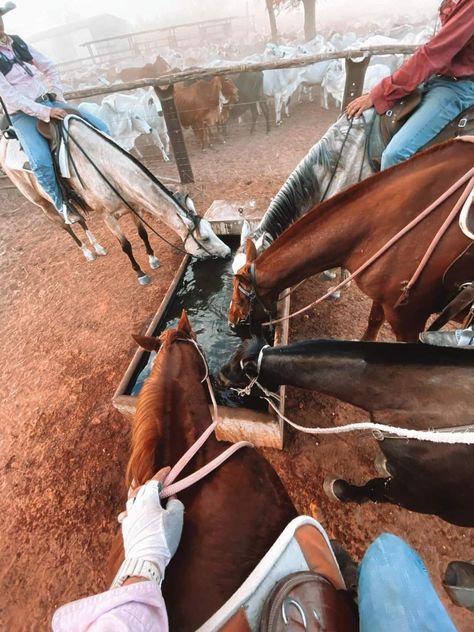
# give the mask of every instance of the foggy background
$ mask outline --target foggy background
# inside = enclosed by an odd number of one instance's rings
[[[128,22],[132,31],[179,24],[201,20],[232,16],[242,16],[249,15],[254,17],[256,28],[263,34],[269,35],[268,19],[265,9],[265,0],[172,0],[134,0],[85,0],[73,6],[61,0],[16,0],[17,8],[4,18],[7,32],[20,34],[28,37],[48,29],[75,22],[97,15],[106,14],[114,15]],[[436,12],[441,0],[360,0],[356,3],[352,0],[318,0],[316,9],[317,15],[317,27],[341,30],[349,30],[365,22],[371,23],[389,20],[398,24],[405,19],[408,23],[426,21],[426,25],[435,24]],[[303,27],[303,12],[301,8],[281,12],[277,18],[280,32],[291,31],[297,36]]]

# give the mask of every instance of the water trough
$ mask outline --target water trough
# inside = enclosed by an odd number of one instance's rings
[[[225,260],[197,261],[185,256],[145,334],[156,337],[167,328],[175,326],[183,307],[187,310],[191,323],[208,361],[212,382],[215,389],[219,415],[219,423],[216,435],[219,440],[234,442],[245,439],[259,446],[282,449],[284,440],[283,425],[277,415],[268,409],[264,400],[248,397],[239,397],[236,393],[220,386],[215,379],[219,368],[230,356],[242,340],[227,327],[227,310],[230,300],[232,284],[231,259]],[[215,201],[204,216],[211,222],[215,231],[234,251],[238,246],[242,223],[245,218],[253,228],[258,224],[260,217],[254,201],[240,202]],[[131,419],[135,413],[138,394],[144,380],[151,369],[153,359],[147,351],[138,347],[113,397],[113,404],[126,418]],[[275,328],[273,345],[288,344],[288,320]],[[279,302],[279,315],[289,314],[290,296]],[[280,402],[280,412],[284,415],[285,397],[285,386],[279,388]]]

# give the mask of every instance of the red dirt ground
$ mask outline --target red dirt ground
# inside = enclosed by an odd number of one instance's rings
[[[123,254],[101,223],[92,221],[92,227],[110,254],[88,265],[72,242],[15,191],[1,192],[2,235],[0,243],[2,295],[0,306],[0,340],[2,345],[0,470],[1,474],[0,611],[1,630],[47,631],[53,610],[62,603],[104,589],[105,562],[124,496],[123,477],[129,450],[129,425],[110,403],[114,391],[134,352],[131,332],[143,332],[157,308],[180,261],[180,255],[152,238],[163,267],[152,272],[153,284],[140,288]],[[473,530],[455,527],[433,517],[418,515],[393,506],[347,505],[331,502],[322,491],[323,478],[329,473],[337,473],[359,483],[374,475],[373,461],[376,451],[373,439],[327,437],[319,440],[289,432],[285,452],[266,451],[266,455],[280,474],[300,511],[316,515],[328,529],[358,559],[378,533],[389,530],[402,536],[421,553],[455,622],[462,631],[474,630],[474,615],[450,605],[439,583],[449,559],[473,559]],[[250,138],[246,127],[231,126],[229,142],[201,154],[191,136],[186,134],[197,184],[189,188],[199,210],[204,211],[215,198],[255,198],[263,210],[289,172],[334,119],[335,114],[308,103],[294,107],[291,119],[266,136],[261,120],[255,137]],[[291,324],[292,340],[325,336],[353,339],[363,333],[369,302],[352,287],[338,304],[328,303]],[[322,395],[289,389],[287,412],[296,422],[335,424],[364,418],[364,413]],[[324,284],[311,280],[297,294],[294,305],[301,306],[321,291]],[[156,160],[149,163],[157,174],[175,175],[175,167]],[[127,218],[124,224],[142,262],[147,262]],[[385,329],[381,338],[390,340],[390,333]]]

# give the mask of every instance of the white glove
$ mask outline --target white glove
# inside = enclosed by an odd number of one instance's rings
[[[135,497],[129,499],[126,504],[127,513],[122,522],[122,531],[125,554],[125,559],[141,559],[156,564],[163,580],[166,566],[177,549],[182,534],[184,506],[179,500],[172,498],[168,501],[166,508],[162,507],[159,494],[162,488],[162,482],[153,479],[140,487]]]

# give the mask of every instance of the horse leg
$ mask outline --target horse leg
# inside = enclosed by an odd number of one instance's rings
[[[107,255],[107,249],[100,244],[93,233],[89,230],[87,225],[84,219],[80,219],[79,223],[81,227],[84,231],[90,243],[94,248],[95,252],[99,255],[103,256]]]
[[[259,104],[262,112],[265,118],[266,124],[266,132],[269,133],[270,131],[270,114],[268,104],[265,98],[259,102]]]
[[[324,482],[323,486],[324,490],[328,497],[344,502],[354,502],[361,504],[371,501],[376,503],[393,502],[389,496],[388,491],[388,486],[393,479],[389,478],[376,478],[369,480],[366,484],[361,486],[353,485],[342,479],[338,479],[334,477],[327,477]]]
[[[421,313],[408,312],[404,310],[401,314],[399,309],[394,309],[384,304],[384,311],[386,320],[388,321],[396,337],[397,341],[404,342],[418,342],[418,337],[420,332],[424,331],[425,326],[429,315],[425,313],[419,314]]]
[[[148,256],[149,264],[152,269],[157,269],[160,265],[160,260],[156,257],[149,241],[148,234],[144,225],[140,218],[134,214],[133,219],[137,227],[139,235],[143,242],[145,246],[146,252]]]
[[[123,251],[128,257],[131,263],[133,270],[137,273],[138,281],[141,285],[148,285],[151,281],[150,277],[143,272],[134,257],[131,245],[125,236],[117,219],[113,215],[109,215],[104,218],[104,220],[107,226],[116,237],[120,244]]]
[[[258,112],[257,107],[255,103],[251,103],[250,105],[250,109],[252,120],[250,132],[252,135],[255,131],[256,123],[258,115]]]
[[[86,244],[80,240],[74,232],[71,225],[67,225],[63,223],[60,227],[64,230],[70,235],[76,244],[81,250],[86,260],[89,262],[95,261],[96,258],[93,252],[89,250]]]
[[[373,300],[370,312],[367,327],[361,339],[363,341],[376,341],[379,331],[385,320],[385,315],[384,310],[382,304]]]

